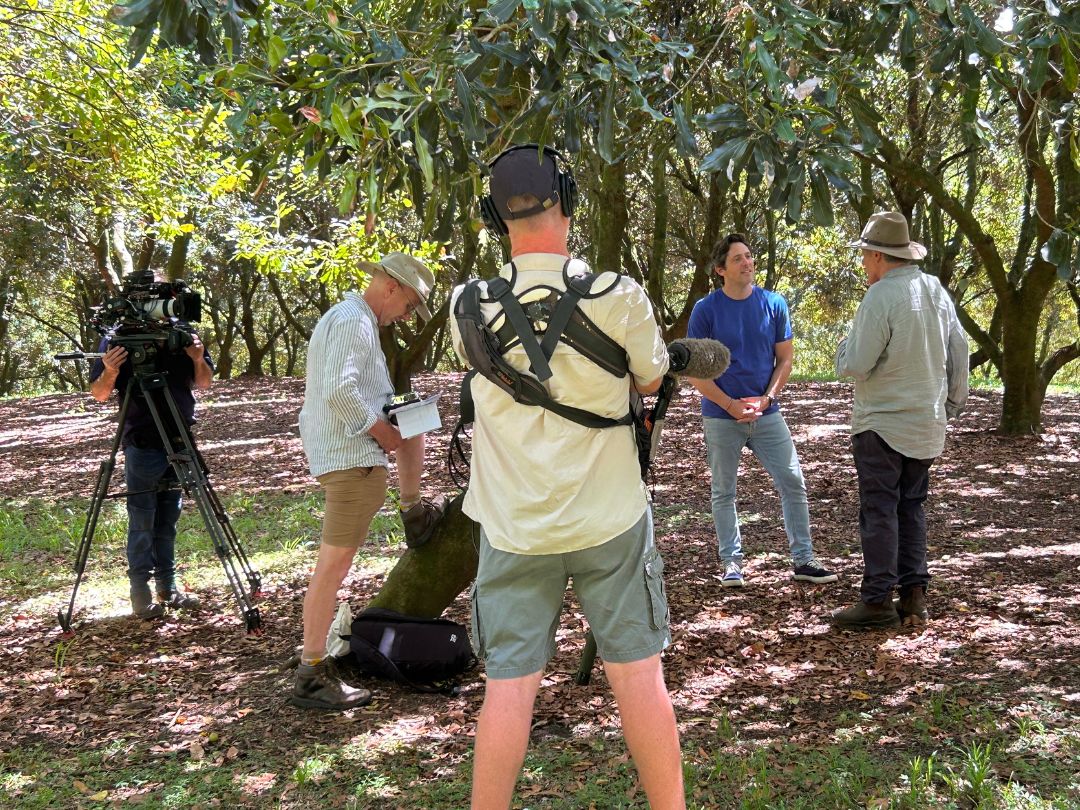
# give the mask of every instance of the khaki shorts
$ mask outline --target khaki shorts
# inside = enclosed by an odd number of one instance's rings
[[[325,492],[325,510],[322,528],[322,542],[331,546],[357,549],[367,537],[372,519],[385,502],[387,490],[387,471],[384,466],[371,467],[359,467],[329,472],[317,477]]]
[[[645,659],[660,652],[670,643],[668,607],[662,578],[663,562],[655,546],[651,510],[647,511],[633,528],[599,546],[575,552],[547,555],[520,555],[492,549],[482,529],[478,575],[472,591],[472,641],[478,653],[485,661],[487,677],[494,679],[517,678],[543,670],[555,651],[555,640],[566,587],[570,579],[596,640],[599,654],[605,662],[626,663]]]

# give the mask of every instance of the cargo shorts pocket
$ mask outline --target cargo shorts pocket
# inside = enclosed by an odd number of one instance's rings
[[[469,595],[470,601],[470,637],[473,648],[477,657],[482,660],[486,658],[486,654],[478,604],[477,586],[474,580]]]
[[[646,553],[644,561],[644,571],[645,585],[648,593],[651,625],[654,630],[665,630],[669,623],[669,613],[663,579],[664,564],[659,551],[654,548]]]

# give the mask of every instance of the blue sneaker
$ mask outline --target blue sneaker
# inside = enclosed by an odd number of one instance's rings
[[[726,564],[724,574],[721,583],[722,587],[727,588],[740,588],[744,586],[744,581],[742,571],[740,564],[734,561],[731,561]]]

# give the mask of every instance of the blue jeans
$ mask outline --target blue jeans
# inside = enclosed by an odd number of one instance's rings
[[[749,423],[739,423],[734,420],[719,418],[703,418],[704,430],[711,473],[711,503],[721,561],[742,563],[743,555],[736,505],[736,488],[741,452],[744,446],[749,448],[768,472],[781,499],[784,526],[795,567],[810,561],[813,557],[806,487],[790,432],[779,410]]]
[[[139,493],[127,496],[128,525],[127,543],[128,575],[132,589],[145,587],[153,575],[157,592],[167,592],[175,588],[175,548],[176,526],[181,511],[182,495],[176,484],[176,476],[163,449],[143,449],[129,445],[125,450],[125,474],[127,491]],[[159,490],[159,485],[172,487]]]

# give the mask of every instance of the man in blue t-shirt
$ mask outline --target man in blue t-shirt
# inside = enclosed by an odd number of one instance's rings
[[[818,584],[836,582],[837,576],[822,567],[813,554],[805,482],[788,427],[780,411],[777,396],[791,373],[793,357],[792,333],[787,304],[782,295],[754,286],[754,259],[745,235],[731,234],[718,243],[713,253],[713,265],[724,286],[694,304],[687,337],[718,339],[731,350],[731,364],[717,380],[692,380],[702,397],[702,411],[711,477],[711,500],[725,587],[742,587],[744,583],[742,543],[735,503],[737,475],[742,448],[748,446],[769,473],[781,497],[784,525],[794,564],[794,579]]]

